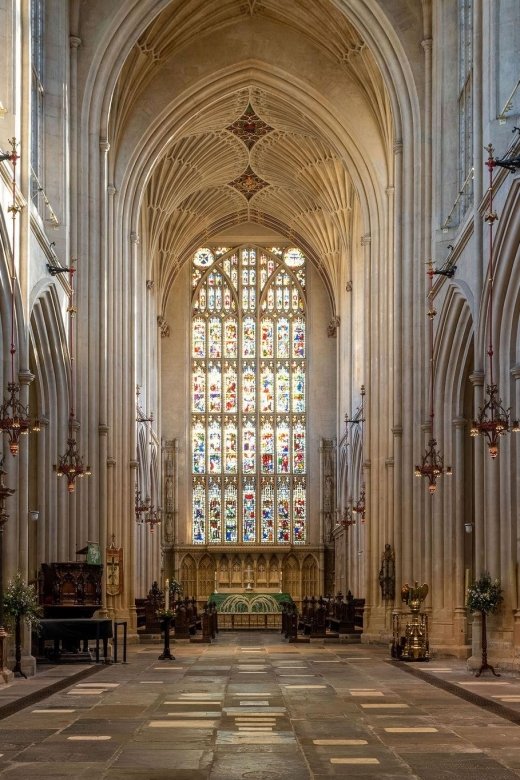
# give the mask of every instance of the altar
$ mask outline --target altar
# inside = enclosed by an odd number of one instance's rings
[[[281,630],[282,605],[294,603],[289,593],[284,593],[274,589],[266,589],[258,592],[254,588],[238,589],[231,588],[218,592],[213,592],[208,601],[217,607],[219,630],[253,629],[276,630]]]

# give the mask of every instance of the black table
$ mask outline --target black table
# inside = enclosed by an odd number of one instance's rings
[[[103,642],[104,663],[108,663],[108,639],[113,637],[113,628],[111,619],[78,618],[72,619],[44,619],[40,621],[39,639],[42,647],[45,640],[54,640],[54,652],[58,659],[62,653],[60,649],[60,641],[66,646],[79,647],[81,641],[86,645],[89,639],[96,640],[96,662],[99,662],[99,641]]]

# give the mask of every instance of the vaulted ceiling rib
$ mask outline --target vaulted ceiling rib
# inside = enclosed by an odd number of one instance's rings
[[[252,84],[232,89],[204,105],[194,103],[194,111],[175,132],[149,176],[144,200],[147,254],[156,277],[167,290],[197,238],[211,239],[211,231],[249,221],[275,225],[289,241],[295,235],[309,248],[332,288],[339,286],[342,263],[350,251],[356,196],[347,161],[299,105],[268,88]],[[146,90],[170,60],[210,35],[215,41],[215,30],[249,19],[262,19],[295,31],[307,40],[309,46],[335,62],[337,67],[350,73],[350,84],[357,84],[357,100],[365,100],[366,111],[374,114],[384,147],[388,147],[391,136],[391,123],[386,92],[374,59],[358,34],[330,0],[202,0],[173,0],[140,37],[121,74],[112,114],[112,133],[116,141],[124,136],[125,126]]]

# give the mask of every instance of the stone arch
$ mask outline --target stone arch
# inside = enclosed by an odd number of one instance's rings
[[[29,484],[31,505],[40,511],[39,521],[30,528],[29,553],[31,560],[73,560],[77,549],[82,540],[78,540],[75,519],[75,507],[71,507],[67,496],[60,481],[48,477],[66,444],[68,433],[70,378],[70,367],[66,337],[61,316],[59,299],[55,287],[51,285],[41,291],[32,306],[29,329],[30,349],[30,365],[34,378],[31,394],[34,400],[33,407],[42,421],[40,433],[32,439],[30,451],[38,468]]]
[[[446,465],[452,465],[454,472],[453,480],[446,476],[440,477],[438,490],[442,499],[433,505],[432,552],[431,559],[437,563],[428,571],[423,572],[425,580],[433,583],[432,602],[435,609],[445,609],[453,615],[455,609],[464,606],[464,580],[466,568],[473,567],[472,556],[464,531],[464,523],[472,521],[474,514],[474,493],[473,484],[474,456],[472,440],[469,435],[469,425],[473,416],[473,391],[470,380],[473,369],[474,347],[474,323],[470,304],[462,288],[456,282],[450,282],[446,291],[435,336],[434,355],[435,385],[435,420],[442,421],[433,430]],[[456,509],[450,513],[444,512],[444,507],[449,500]],[[453,577],[444,577],[441,573],[452,570]]]
[[[198,585],[196,593],[190,594],[201,600],[207,600],[213,591],[214,589],[214,578],[215,564],[212,556],[207,554],[202,556],[198,563]]]
[[[197,567],[194,559],[191,554],[187,554],[181,559],[180,570],[180,583],[182,586],[184,596],[193,596],[196,594],[197,586]]]
[[[292,554],[290,554],[284,558],[283,565],[283,590],[291,595],[293,599],[298,600],[301,598],[301,585],[300,566],[297,558]]]
[[[258,588],[267,587],[268,583],[268,567],[264,555],[260,554],[257,559],[256,564],[256,585]]]
[[[280,580],[280,574],[281,568],[279,560],[277,556],[273,554],[269,559],[268,576],[268,583],[269,587],[275,587],[281,585]]]
[[[310,554],[304,558],[302,566],[302,596],[317,596],[319,588],[319,566],[315,556]]]
[[[218,566],[218,586],[222,585],[224,587],[229,587],[230,581],[230,562],[228,556],[224,553],[220,558]]]

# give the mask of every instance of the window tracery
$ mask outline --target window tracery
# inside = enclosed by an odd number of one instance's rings
[[[306,344],[305,257],[298,248],[280,249],[246,246],[235,249],[201,247],[194,253],[192,265],[191,381],[192,499],[192,537],[195,544],[257,543],[264,544],[301,544],[306,542]]]

